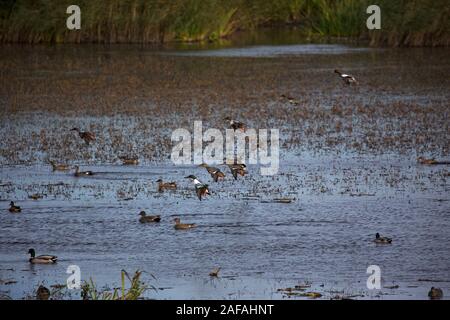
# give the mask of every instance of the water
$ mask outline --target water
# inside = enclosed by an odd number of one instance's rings
[[[136,46],[62,46],[54,47],[2,46],[1,81],[0,205],[3,211],[0,228],[0,293],[18,299],[31,295],[38,284],[65,284],[68,265],[79,265],[83,281],[92,277],[99,287],[120,285],[120,271],[144,270],[143,280],[157,289],[145,292],[146,299],[272,299],[287,298],[279,289],[310,282],[309,291],[321,292],[326,300],[338,295],[364,299],[426,299],[431,286],[442,288],[447,298],[450,287],[450,207],[448,166],[422,166],[415,161],[419,155],[449,160],[449,132],[448,111],[450,62],[447,49],[374,50],[343,45],[276,45],[250,42],[251,47],[225,48],[155,49]],[[258,166],[249,166],[249,175],[234,181],[224,165],[225,181],[214,184],[205,169],[193,165],[175,166],[169,161],[171,131],[182,126],[193,132],[193,120],[203,120],[203,127],[225,129],[224,117],[228,115],[243,120],[252,128],[279,128],[281,132],[280,169],[276,176],[260,176]],[[93,177],[75,178],[71,172],[52,172],[45,159],[50,158],[96,172]],[[193,173],[210,185],[212,196],[200,203],[185,176]],[[59,256],[57,265],[29,265],[27,251],[33,246],[38,254],[47,253]],[[367,290],[367,266],[380,265],[383,289]],[[337,67],[357,76],[361,84],[354,88],[344,87],[332,72]],[[88,147],[70,129],[75,126],[96,132],[97,141]],[[159,224],[139,224],[139,210],[163,217]],[[178,231],[173,228],[173,217],[199,224],[194,230]],[[158,193],[156,179],[178,182],[178,190]],[[121,166],[118,156],[135,154],[141,160],[138,166]],[[377,232],[394,238],[391,245],[375,245],[372,240]],[[11,199],[23,208],[21,214],[11,214],[6,210]],[[300,100],[297,107],[279,98],[286,93]],[[217,265],[223,268],[218,279],[207,276]],[[43,194],[43,199],[35,201],[28,198],[33,193]],[[292,203],[276,203],[275,198],[292,198]],[[76,290],[70,298],[80,297]],[[398,289],[384,288],[396,284]]]

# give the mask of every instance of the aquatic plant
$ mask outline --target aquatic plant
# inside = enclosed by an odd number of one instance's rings
[[[0,8],[0,42],[24,42],[31,43],[50,42],[54,43],[67,42],[82,42],[115,43],[122,42],[159,43],[171,41],[191,41],[216,40],[230,35],[238,30],[252,30],[258,27],[292,24],[300,26],[304,32],[323,36],[344,37],[368,40],[372,45],[411,46],[433,46],[450,44],[449,6],[446,0],[431,0],[397,1],[381,0],[377,3],[382,9],[382,30],[367,31],[365,22],[367,18],[366,7],[372,3],[367,0],[218,0],[175,0],[171,1],[119,0],[81,0],[77,2],[82,11],[82,27],[80,31],[71,31],[66,28],[66,8],[72,3],[68,0],[48,1],[4,0]]]
[[[136,300],[140,298],[144,292],[149,287],[143,283],[140,279],[142,271],[137,270],[132,277],[123,269],[121,272],[121,287],[110,290],[99,290],[91,277],[88,281],[84,282],[81,287],[81,297],[85,300]],[[130,282],[128,289],[126,286],[126,278]]]

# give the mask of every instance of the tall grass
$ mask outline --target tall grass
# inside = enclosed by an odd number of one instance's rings
[[[70,0],[49,1],[45,0],[0,0],[0,41],[37,43],[42,42],[96,42],[100,43],[137,42],[145,43],[154,42],[214,40],[227,37],[236,31],[254,29],[260,26],[295,24],[314,34],[337,37],[348,37],[368,40],[373,45],[450,45],[449,9],[448,0],[377,0],[382,10],[382,30],[368,31],[365,23],[367,18],[366,9],[373,1],[365,0],[178,0],[78,0],[82,16],[82,27],[80,31],[69,31],[66,27],[66,8],[74,2]]]

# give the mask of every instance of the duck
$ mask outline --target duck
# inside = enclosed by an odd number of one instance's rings
[[[378,233],[376,233],[376,236],[374,241],[375,243],[384,244],[388,244],[392,243],[392,239],[387,237],[383,237]]]
[[[74,175],[75,177],[84,176],[90,176],[95,174],[91,171],[79,171],[79,166],[75,166],[75,171]]]
[[[43,195],[36,193],[31,195],[27,198],[34,200],[38,200],[43,198]]]
[[[357,83],[356,79],[352,76],[347,74],[345,74],[335,69],[334,72],[337,73],[344,82],[345,84],[350,85],[354,84],[356,85]]]
[[[237,180],[237,177],[238,175],[243,176],[248,173],[246,170],[246,165],[244,164],[227,164],[235,180]]]
[[[158,179],[156,182],[158,183],[158,192],[163,192],[165,190],[176,190],[177,188],[177,184],[174,182],[168,182],[164,183],[162,179]]]
[[[49,163],[52,167],[52,171],[66,171],[70,170],[70,166],[66,164],[59,164],[51,160],[48,160]]]
[[[91,132],[85,131],[81,131],[77,128],[76,127],[70,130],[78,132],[79,135],[81,139],[82,139],[86,142],[85,143],[89,145],[90,142],[95,140],[95,134]]]
[[[423,157],[418,157],[417,159],[418,163],[419,163],[423,165],[445,165],[450,164],[450,162],[446,161],[438,161],[433,158],[428,159]]]
[[[36,293],[36,299],[39,300],[48,300],[50,296],[50,290],[42,285],[40,285],[37,290]]]
[[[142,223],[156,222],[160,222],[161,218],[160,219],[160,215],[149,215],[147,216],[145,211],[142,211],[138,214],[142,217],[139,218],[139,222]]]
[[[35,255],[35,251],[32,247],[28,252],[29,253],[31,257],[30,256],[29,262],[33,264],[53,264],[57,262],[57,257],[52,255],[41,255],[36,257]]]
[[[120,157],[121,161],[122,159],[122,164],[125,165],[138,165],[139,163],[139,159],[135,157]]]
[[[299,105],[299,102],[294,98],[290,96],[284,95],[286,94],[281,94],[280,97],[281,99],[285,99],[286,100],[291,104],[297,106]]]
[[[193,223],[189,224],[185,224],[180,222],[180,218],[175,218],[174,221],[175,223],[174,228],[178,230],[182,230],[191,229],[196,227],[196,224]]]
[[[430,291],[428,293],[428,297],[430,297],[432,299],[439,299],[443,297],[443,293],[442,289],[433,287],[431,287]]]
[[[16,206],[12,200],[10,203],[10,205],[9,212],[13,213],[17,213],[21,212],[21,208],[20,206]]]
[[[214,268],[209,274],[209,276],[214,277],[218,277],[219,272],[221,269],[221,267],[216,267],[218,268]]]
[[[205,195],[210,195],[210,193],[208,189],[208,185],[203,183],[199,181],[197,177],[193,175],[188,175],[190,176],[184,177],[190,179],[194,184],[197,196],[200,201],[203,199],[201,198],[207,196]]]
[[[208,165],[204,163],[200,165],[200,167],[204,167],[208,172],[211,176],[213,178],[214,182],[217,182],[224,179],[225,175],[221,170],[215,167],[208,166]]]
[[[246,130],[246,125],[244,123],[234,120],[229,117],[225,117],[224,120],[229,122],[230,128],[231,129],[236,130],[240,130],[245,132]]]

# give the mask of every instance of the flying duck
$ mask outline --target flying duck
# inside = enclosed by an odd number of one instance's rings
[[[334,70],[335,74],[336,72],[344,82],[344,83],[348,85],[357,84],[357,83],[356,79],[352,76],[347,74],[341,73],[340,71],[336,70]]]
[[[178,230],[183,230],[190,229],[196,227],[196,224],[188,224],[180,223],[180,218],[175,218],[174,221],[175,223],[174,228]]]
[[[17,213],[21,212],[21,208],[20,206],[16,206],[12,200],[10,203],[10,205],[9,212],[13,213]]]
[[[227,164],[235,180],[237,180],[237,175],[244,176],[248,173],[246,170],[246,165],[244,164]]]
[[[95,174],[91,171],[79,171],[79,166],[77,166],[79,165],[75,166],[75,171],[74,175],[75,177],[84,176],[90,176]]]
[[[65,164],[60,164],[53,162],[55,161],[49,160],[48,161],[51,166],[52,166],[52,170],[55,171],[66,171],[70,169],[70,166]]]
[[[91,132],[85,131],[81,131],[77,128],[74,128],[70,130],[78,132],[79,135],[81,139],[82,139],[86,142],[85,143],[89,145],[90,142],[95,140],[95,134]]]
[[[223,180],[225,176],[223,172],[221,172],[221,170],[215,167],[211,167],[204,163],[200,165],[200,167],[204,167],[208,172],[216,183],[217,182],[220,180]]]
[[[443,297],[443,293],[442,289],[433,287],[431,287],[430,292],[429,290],[428,297],[430,297],[432,299],[439,299]]]
[[[245,132],[246,130],[246,125],[244,123],[234,120],[233,120],[229,117],[225,117],[224,120],[229,122],[230,128],[234,130],[238,130],[238,129]]]
[[[379,233],[376,233],[376,236],[374,241],[375,243],[384,244],[388,244],[392,243],[392,239],[387,237],[381,237]]]
[[[208,185],[206,184],[201,183],[194,175],[190,175],[184,178],[192,179],[191,180],[194,184],[196,192],[196,193],[200,201],[203,199],[201,198],[207,196],[205,195],[210,195],[208,188]]]
[[[288,96],[284,94],[283,94],[279,96],[281,97],[279,98],[285,99],[291,104],[296,106],[299,105],[299,102],[294,98],[290,96]]]
[[[165,190],[176,190],[177,188],[177,186],[175,182],[168,182],[164,183],[162,179],[158,179],[156,182],[158,183],[158,192],[163,192]]]
[[[139,218],[139,222],[142,223],[156,222],[160,222],[161,218],[160,219],[160,215],[151,215],[147,216],[145,211],[142,211],[138,214],[142,217]]]
[[[32,247],[28,252],[31,256],[29,260],[30,263],[35,264],[53,264],[57,262],[57,257],[52,255],[42,255],[35,257],[35,251]]]

